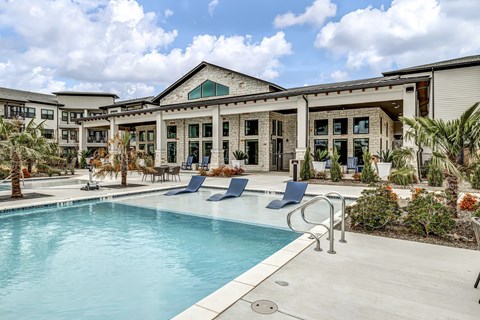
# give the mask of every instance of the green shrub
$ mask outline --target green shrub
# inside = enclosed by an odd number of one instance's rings
[[[310,163],[311,162],[310,155],[310,149],[311,148],[307,147],[306,151],[302,165],[300,173],[300,178],[305,181],[307,181],[309,180],[311,176],[311,172]]]
[[[342,174],[340,165],[339,160],[340,156],[336,148],[334,148],[333,153],[329,156],[332,161],[330,169],[330,176],[332,181],[334,182],[338,182],[342,178]]]
[[[376,229],[383,229],[390,223],[396,220],[400,217],[400,213],[397,194],[393,193],[389,186],[382,185],[374,189],[366,189],[362,191],[361,195],[357,200],[356,204],[347,208],[353,227],[358,227],[370,232]]]
[[[429,164],[427,177],[428,181],[428,185],[434,187],[441,187],[443,184],[444,177],[443,173],[439,167],[437,166],[431,163],[432,164]]]
[[[474,189],[480,189],[480,163],[478,163],[474,165],[473,168],[470,178],[471,187]]]
[[[428,237],[428,235],[435,235],[444,236],[453,228],[455,224],[450,211],[442,202],[445,201],[445,194],[433,194],[423,189],[416,193],[415,199],[411,200],[405,209],[407,214],[404,219],[404,224],[416,233]]]
[[[472,216],[475,217],[479,217],[480,219],[480,205],[473,213],[472,211]]]
[[[372,157],[370,153],[367,149],[363,149],[363,157],[364,165],[363,169],[361,173],[361,182],[369,184],[377,181],[378,180],[373,168],[372,167]]]
[[[389,181],[398,185],[402,185],[405,186],[417,182],[417,178],[415,175],[415,169],[410,167],[406,167],[395,170],[391,173],[389,177]]]

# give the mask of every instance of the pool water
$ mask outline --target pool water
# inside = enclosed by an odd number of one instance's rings
[[[0,316],[2,320],[17,319],[169,319],[246,271],[296,238],[297,234],[284,230],[211,219],[118,203],[99,202],[82,205],[0,216]]]

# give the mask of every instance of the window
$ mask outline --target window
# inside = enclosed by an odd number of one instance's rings
[[[62,140],[67,140],[68,142],[68,130],[62,130]]]
[[[191,100],[201,98],[219,96],[228,95],[229,93],[229,88],[226,86],[214,82],[210,80],[207,80],[188,93],[188,99]]]
[[[42,109],[41,110],[41,119],[53,120],[54,118],[54,110]]]
[[[64,122],[68,122],[68,112],[64,111],[62,111],[62,121]]]
[[[354,118],[354,124],[353,133],[356,134],[368,134],[369,132],[369,118],[367,117],[363,117],[361,118]]]
[[[253,135],[258,135],[258,120],[245,120],[245,134],[246,136]]]
[[[380,139],[380,151],[382,151],[383,147],[383,142],[381,137]]]
[[[54,137],[54,130],[52,129],[44,129],[42,133],[42,136],[47,139],[53,139]]]
[[[80,118],[83,117],[83,113],[81,112],[70,112],[70,121],[74,122],[76,118]]]
[[[199,124],[190,124],[189,127],[189,132],[188,134],[189,138],[198,138],[199,136]]]
[[[32,108],[29,107],[25,108],[25,117],[31,118],[35,118],[36,112],[35,108]]]
[[[78,142],[78,132],[75,130],[71,130],[70,133],[70,140],[73,142]]]
[[[177,157],[176,153],[177,147],[177,143],[175,142],[167,142],[167,162],[170,163],[176,163],[177,161]]]
[[[211,157],[211,151],[213,146],[213,142],[211,141],[204,141],[203,144],[202,155],[203,157],[207,156]]]
[[[245,162],[248,165],[258,165],[258,140],[246,140],[245,143],[245,151],[248,157]]]
[[[279,137],[283,136],[283,123],[282,121],[278,121],[277,132],[277,136],[281,136]]]
[[[333,134],[335,135],[348,134],[348,119],[346,118],[343,118],[339,119],[334,119],[333,122],[333,126],[334,130]]]
[[[358,163],[359,165],[363,165],[364,164],[363,157],[363,152],[364,150],[368,150],[369,146],[369,139],[363,138],[365,139],[353,139],[354,151],[354,156],[357,157],[358,157]]]
[[[336,148],[340,156],[339,162],[341,163],[339,164],[346,165],[347,163],[348,152],[348,148],[347,146],[348,140],[344,139],[340,139],[342,140],[334,140],[333,143],[334,144],[334,148]]]
[[[272,135],[276,135],[277,131],[277,120],[272,120],[272,129],[271,133]]]
[[[388,137],[388,128],[389,130],[388,122],[386,122],[386,137]]]
[[[314,152],[316,153],[320,150],[327,150],[328,152],[328,140],[326,139],[314,139]]]
[[[145,144],[139,144],[139,149],[140,151],[144,151],[145,149]]]
[[[229,163],[229,141],[223,141],[223,145],[222,148],[223,146],[224,159],[224,163],[227,164]]]
[[[139,141],[142,142],[146,141],[146,132],[144,131],[140,131],[139,134]]]
[[[229,136],[229,122],[223,122],[223,136],[225,137]]]
[[[154,144],[147,144],[147,154],[151,156],[153,156],[155,153],[155,149]]]
[[[380,117],[380,134],[384,133],[382,132],[383,130],[383,119],[384,118]]]
[[[193,156],[193,163],[198,163],[199,157],[199,142],[197,141],[190,141],[189,144],[189,151],[188,155],[191,156]]]
[[[147,141],[154,141],[155,139],[155,135],[153,130],[149,130],[148,132],[147,130]]]
[[[202,137],[212,137],[213,133],[212,123],[204,123],[202,126]]]
[[[176,139],[177,137],[177,126],[175,125],[173,126],[167,126],[167,139]]]
[[[328,119],[322,119],[318,120],[315,120],[314,123],[314,135],[328,135]]]

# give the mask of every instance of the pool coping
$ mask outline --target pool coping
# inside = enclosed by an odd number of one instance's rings
[[[210,320],[215,318],[272,275],[301,253],[311,246],[316,241],[313,239],[309,239],[307,234],[303,234],[298,238],[293,241],[223,286],[197,302],[171,319],[178,320]],[[57,207],[63,207],[95,201],[109,201],[117,198],[161,192],[166,190],[182,188],[188,185],[184,184],[175,186],[162,186],[151,189],[121,191],[99,195],[90,195],[65,199],[58,199],[53,203],[50,201],[44,201],[39,203],[14,205],[6,208],[0,209],[0,215],[20,211]],[[266,194],[284,194],[284,191],[276,189],[267,190],[258,188],[249,188],[244,191]],[[328,231],[323,227],[318,225],[311,229],[319,238],[323,238]],[[212,189],[225,190],[228,188],[223,187],[206,185],[201,187],[205,189]],[[335,224],[340,223],[341,210],[335,213],[334,218]],[[350,195],[344,195],[344,199],[355,200],[359,197]],[[305,196],[316,196],[323,195],[322,193],[305,193]],[[322,223],[328,225],[330,221],[330,217]],[[327,254],[325,249],[319,253]],[[339,198],[338,196],[332,195],[331,198]],[[108,184],[103,187],[108,188]]]

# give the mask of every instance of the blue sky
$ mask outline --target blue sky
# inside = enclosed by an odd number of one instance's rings
[[[115,92],[125,99],[150,95],[155,95],[203,60],[271,81],[286,88],[380,76],[382,71],[480,53],[480,19],[476,16],[480,10],[480,0],[258,0],[47,0],[0,0],[0,86],[36,91],[47,92],[66,90]]]

